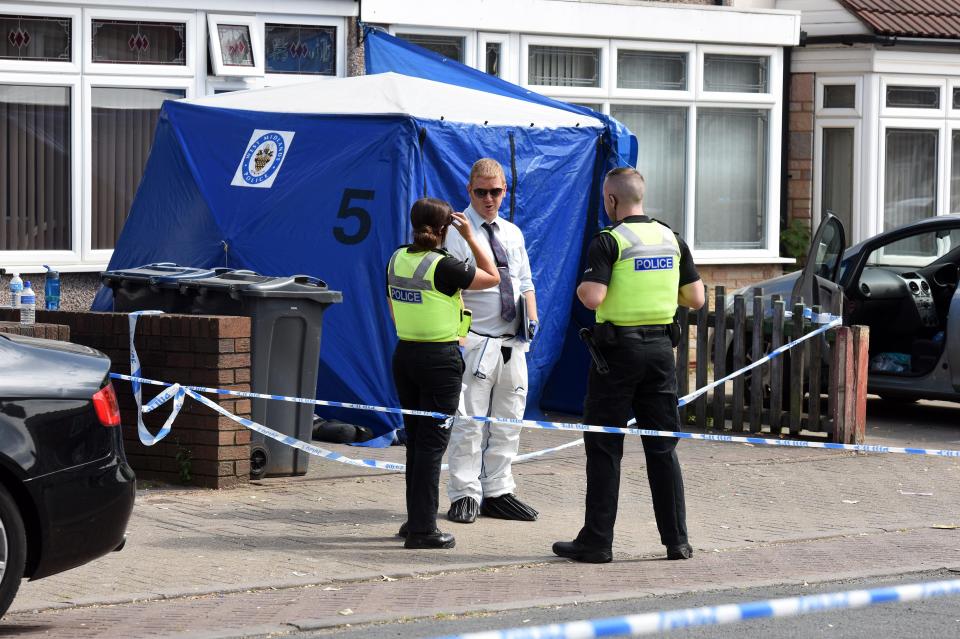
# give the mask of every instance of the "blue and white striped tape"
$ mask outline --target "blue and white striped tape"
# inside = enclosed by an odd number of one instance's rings
[[[488,631],[447,636],[438,639],[595,639],[604,637],[639,636],[657,634],[675,629],[728,624],[754,619],[790,617],[833,610],[857,609],[887,603],[901,603],[960,594],[960,579],[879,588],[785,598],[739,604],[730,604],[624,616],[534,627],[525,627],[499,631]]]
[[[260,398],[398,414],[426,416],[440,420],[448,420],[452,418],[492,423],[506,423],[527,428],[583,432],[595,432],[641,436],[667,437],[695,440],[740,443],[797,448],[797,447],[877,453],[895,453],[947,457],[960,457],[960,450],[901,447],[794,440],[769,439],[760,437],[669,431],[582,424],[481,416],[453,416],[436,412],[290,397],[194,386],[177,386],[193,398],[198,393],[209,393],[249,398]],[[161,397],[161,393],[143,410],[150,411],[170,399],[169,395]],[[170,383],[144,378],[135,378],[141,384],[155,385],[171,387]],[[122,380],[133,381],[131,376],[111,372],[111,377]],[[576,445],[573,441],[564,447]],[[217,411],[226,414],[222,409]]]
[[[637,421],[633,418],[626,428],[608,426],[495,417],[491,416],[453,416],[437,412],[303,398],[194,386],[183,386],[141,377],[133,337],[138,316],[144,314],[156,314],[156,311],[143,311],[130,314],[131,376],[111,372],[111,377],[131,382],[138,408],[138,433],[143,444],[150,446],[164,438],[169,432],[173,421],[179,412],[185,396],[189,396],[250,429],[308,453],[342,463],[387,470],[405,470],[405,465],[366,459],[353,459],[275,431],[261,424],[236,416],[198,393],[207,393],[255,399],[265,399],[395,414],[425,416],[444,421],[460,419],[489,423],[505,423],[527,428],[651,436],[775,446],[800,447],[880,453],[896,453],[950,457],[960,457],[960,450],[946,450],[847,444],[809,441],[770,439],[755,437],[666,431],[632,428]],[[796,345],[841,324],[840,317],[823,314],[810,317],[815,321],[825,321],[825,325],[778,348],[759,360],[679,399],[679,406],[685,405],[703,393],[780,355]],[[174,400],[173,410],[158,434],[152,436],[143,423],[140,412],[150,412],[171,399]],[[518,456],[513,461],[525,461],[583,443],[581,439],[555,447]],[[140,391],[143,384],[168,387],[141,409]]]

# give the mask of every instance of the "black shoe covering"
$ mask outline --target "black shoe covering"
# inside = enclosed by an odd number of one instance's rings
[[[489,517],[511,520],[524,521],[536,521],[538,517],[538,511],[520,501],[516,496],[511,493],[507,493],[496,497],[488,497],[483,499],[480,509],[482,515]]]
[[[474,523],[477,517],[480,507],[476,500],[469,497],[463,497],[453,502],[448,511],[448,520],[459,523]]]

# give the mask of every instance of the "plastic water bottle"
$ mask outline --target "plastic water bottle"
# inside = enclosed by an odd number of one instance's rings
[[[21,295],[24,288],[24,281],[20,278],[19,273],[14,273],[9,284],[10,298],[10,306],[13,308],[20,308],[20,303]]]
[[[36,299],[35,293],[31,287],[31,283],[29,280],[25,282],[25,286],[20,296],[20,323],[23,325],[31,325],[35,323]]]
[[[60,273],[47,265],[43,265],[47,270],[45,285],[45,306],[46,310],[59,310],[60,306],[61,286]]]

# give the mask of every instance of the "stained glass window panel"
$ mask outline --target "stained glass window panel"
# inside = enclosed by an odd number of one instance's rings
[[[0,59],[13,60],[52,61],[67,62],[71,61],[71,39],[72,23],[71,18],[12,15],[0,15]]]
[[[186,65],[185,24],[181,23],[104,20],[92,20],[92,60],[96,63],[109,63],[151,65]]]
[[[217,29],[221,47],[222,64],[226,66],[254,67],[254,63],[250,27],[246,25],[217,24]]]
[[[265,24],[266,59],[266,72],[281,74],[336,75],[337,52],[336,47],[336,27],[330,26],[290,25],[284,24]]]

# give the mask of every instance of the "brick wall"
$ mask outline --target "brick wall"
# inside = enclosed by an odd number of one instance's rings
[[[69,327],[64,325],[50,324],[40,324],[22,325],[18,322],[10,321],[0,321],[0,333],[8,333],[33,337],[65,341],[69,341],[70,335]]]
[[[142,446],[137,433],[135,406],[129,383],[114,380],[120,405],[126,452],[131,465],[140,479],[153,479],[213,488],[226,488],[246,484],[249,480],[249,456],[250,430],[188,398],[168,437],[152,447]],[[135,342],[144,377],[190,385],[207,386],[244,391],[250,391],[251,333],[249,318],[175,315],[142,316],[138,322]],[[50,324],[63,325],[72,342],[98,349],[111,358],[113,372],[130,373],[128,315],[119,313],[57,312],[37,310],[38,326]],[[236,415],[250,418],[250,400],[212,397],[214,401]],[[158,410],[143,417],[152,434],[158,433],[173,403],[168,402]],[[0,308],[0,320],[18,321],[18,311]],[[144,403],[161,391],[160,386],[144,386]]]
[[[718,285],[722,285],[726,287],[727,292],[731,292],[742,287],[751,285],[770,278],[777,277],[783,274],[783,266],[779,264],[743,264],[741,265],[698,265],[697,268],[705,285],[711,288]]]
[[[815,75],[810,73],[795,73],[790,76],[791,86],[791,100],[789,106],[789,141],[787,197],[787,220],[799,219],[804,221],[809,227],[811,223],[814,140],[814,95]]]

